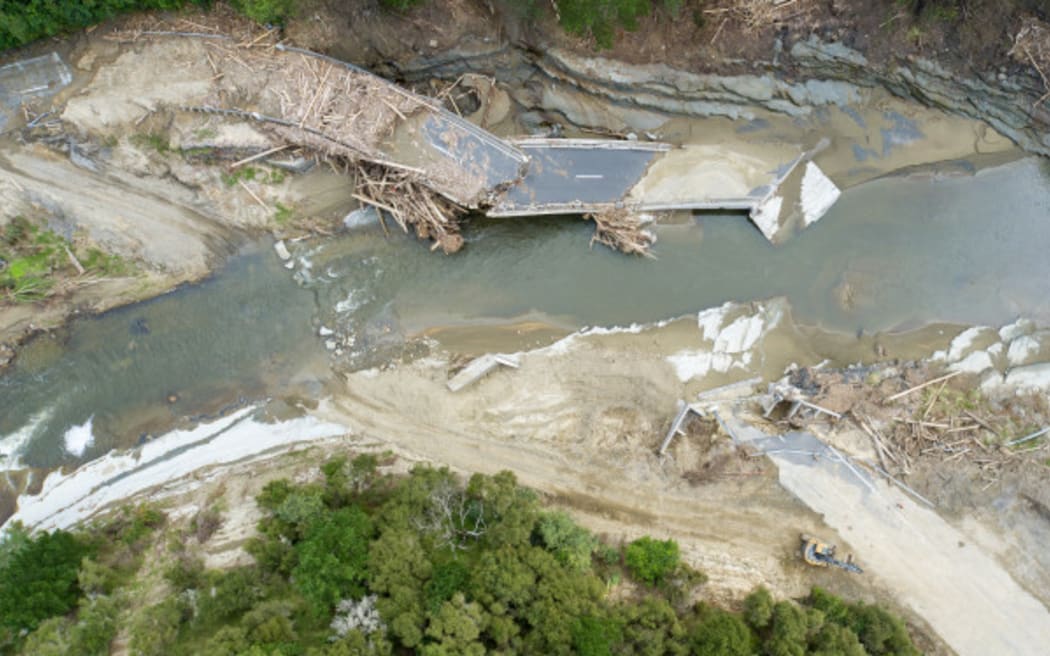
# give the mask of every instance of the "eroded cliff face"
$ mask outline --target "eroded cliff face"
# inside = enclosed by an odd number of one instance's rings
[[[790,116],[806,116],[825,107],[850,105],[867,90],[884,89],[898,97],[964,117],[981,120],[1029,152],[1050,156],[1050,113],[1042,101],[1046,88],[1036,66],[1040,55],[1017,48],[1017,36],[1025,26],[1044,24],[1019,2],[998,3],[995,8],[980,2],[964,16],[915,18],[890,2],[792,2],[798,12],[770,15],[766,24],[756,24],[757,17],[712,10],[703,21],[693,22],[685,13],[677,19],[659,12],[641,22],[639,31],[621,34],[612,51],[597,51],[591,42],[565,34],[550,16],[528,20],[506,3],[480,3],[458,0],[398,16],[366,8],[329,8],[290,27],[291,36],[409,82],[435,77],[453,79],[467,72],[491,75],[511,89],[515,99],[529,110],[566,110],[554,87],[560,87],[620,106],[621,126],[584,111],[561,111],[564,118],[583,127],[620,131],[643,131],[669,116],[750,118],[757,107]]]

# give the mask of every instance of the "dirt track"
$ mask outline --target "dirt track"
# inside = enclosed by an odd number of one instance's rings
[[[810,466],[779,461],[779,486],[772,468],[740,476],[744,465],[731,462],[697,487],[682,479],[703,457],[696,436],[678,440],[670,458],[662,462],[652,453],[673,413],[673,400],[685,392],[672,367],[653,353],[667,347],[656,332],[577,339],[568,354],[555,347],[525,355],[520,370],[499,372],[454,396],[445,389],[445,365],[425,360],[399,369],[354,373],[347,378],[347,392],[323,417],[348,425],[357,434],[390,442],[421,457],[465,471],[513,470],[523,483],[543,491],[573,510],[590,529],[629,539],[644,533],[672,536],[681,543],[689,561],[712,575],[706,594],[729,602],[761,582],[783,595],[801,596],[816,584],[858,597],[894,600],[911,611],[960,654],[1038,654],[1050,636],[1050,615],[1044,605],[1015,582],[1005,568],[968,536],[896,490],[879,485],[876,493]],[[809,531],[854,549],[867,573],[859,577],[804,568],[796,559],[797,535]]]

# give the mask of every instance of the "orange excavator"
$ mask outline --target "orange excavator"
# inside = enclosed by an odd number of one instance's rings
[[[800,537],[802,545],[801,553],[805,562],[810,565],[820,567],[834,566],[858,574],[864,571],[854,563],[852,554],[848,555],[845,561],[835,558],[835,546],[826,544],[811,536],[802,533]]]

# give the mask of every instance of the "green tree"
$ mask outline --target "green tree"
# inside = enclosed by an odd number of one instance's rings
[[[205,623],[211,622],[218,623],[240,615],[265,598],[267,591],[264,582],[265,578],[258,568],[249,566],[237,568],[223,572],[209,572],[210,585],[206,584],[198,599],[198,617]]]
[[[43,532],[27,540],[19,533],[10,534],[4,540],[14,540],[15,544],[0,548],[0,552],[6,552],[0,560],[3,564],[0,568],[0,631],[13,636],[22,631],[32,631],[46,618],[67,613],[74,607],[80,594],[77,576],[81,559],[89,553],[89,547],[68,532],[60,531]]]
[[[315,523],[325,517],[326,507],[323,498],[323,493],[320,489],[306,488],[291,492],[274,511],[274,516],[293,529],[292,536],[297,540],[303,538]]]
[[[701,618],[691,634],[692,653],[698,656],[748,656],[753,653],[753,636],[749,628],[739,616],[722,610],[704,607],[701,611]]]
[[[532,629],[525,635],[526,650],[530,652],[551,654],[564,653],[572,641],[572,626],[575,618],[601,614],[605,587],[597,577],[590,573],[579,573],[562,566],[549,552],[537,547],[521,547],[518,551],[523,561],[532,570],[537,581],[533,598],[520,618]]]
[[[104,656],[110,654],[110,644],[116,635],[118,629],[117,620],[121,605],[116,597],[100,595],[90,599],[82,599],[77,615],[77,621],[72,630],[73,647],[67,652],[68,656]]]
[[[484,621],[484,612],[479,604],[466,601],[463,593],[456,593],[451,600],[444,602],[436,613],[431,616],[425,633],[428,639],[434,641],[424,646],[421,653],[425,655],[453,655],[480,656],[486,653],[484,646],[479,640]]]
[[[275,645],[294,642],[297,636],[292,619],[293,614],[296,609],[296,604],[286,599],[272,599],[262,602],[246,613],[242,621],[242,625],[246,631],[248,638],[256,644]]]
[[[21,653],[27,656],[67,656],[73,652],[73,641],[71,628],[73,623],[69,618],[62,616],[50,618],[40,623],[36,629],[27,636]]]
[[[611,618],[586,615],[575,620],[572,625],[571,631],[573,648],[578,656],[611,656],[613,647],[622,641],[622,629],[618,622]]]
[[[888,655],[901,656],[918,656],[919,652],[914,646],[903,621],[882,608],[874,605],[861,604],[851,608],[850,625],[869,654],[876,656]]]
[[[495,546],[504,545],[523,545],[529,542],[539,515],[539,504],[535,493],[528,489],[519,486],[513,472],[503,471],[493,476],[475,475],[471,477],[466,490],[468,497],[478,503],[482,511],[486,527],[483,539],[487,545]]]
[[[637,29],[638,18],[649,13],[652,9],[651,0],[559,0],[558,5],[561,25],[569,32],[583,36],[592,36],[600,48],[612,47],[616,27],[621,26],[628,30]]]
[[[617,610],[619,619],[623,628],[623,648],[619,651],[640,656],[684,656],[690,652],[686,641],[687,633],[674,609],[667,600],[648,596],[637,602],[624,603]]]
[[[754,629],[763,629],[767,627],[772,619],[774,603],[772,596],[766,588],[759,587],[754,590],[745,598],[744,607],[744,618],[748,625]]]
[[[591,568],[591,554],[598,545],[598,540],[588,531],[579,526],[566,514],[562,512],[541,514],[536,524],[536,532],[546,548],[563,564],[578,571],[583,571]]]
[[[470,572],[468,568],[462,561],[449,559],[434,564],[431,576],[425,587],[424,594],[428,611],[435,612],[440,608],[443,603],[453,598],[455,594],[466,590],[470,579]]]
[[[292,483],[287,479],[277,479],[267,483],[256,498],[256,503],[262,508],[274,512],[295,489]]]
[[[295,6],[293,0],[231,0],[236,9],[249,18],[261,24],[283,24],[291,15]]]
[[[374,531],[372,521],[358,506],[338,509],[329,514],[324,521],[313,524],[303,541],[296,545],[298,563],[292,574],[292,579],[296,587],[317,613],[327,612],[342,598],[364,595],[368,571],[367,567],[369,546]]]
[[[846,627],[829,622],[824,624],[810,642],[808,656],[867,656],[868,653],[858,639],[855,633]]]
[[[836,623],[845,626],[849,624],[850,614],[850,610],[846,604],[839,598],[818,587],[813,587],[806,602],[811,607],[823,612],[827,621]]]
[[[423,0],[380,0],[381,5],[389,9],[397,11],[405,11],[421,4]]]
[[[133,619],[130,629],[130,649],[133,656],[165,656],[170,653],[177,640],[180,629],[186,618],[186,609],[179,598],[169,598],[156,605],[144,609]]]
[[[359,631],[354,630],[349,632],[346,636],[321,648],[312,648],[307,651],[307,656],[390,656],[393,650],[390,642],[383,636],[376,634],[366,636]]]
[[[765,652],[770,656],[804,656],[807,648],[807,634],[809,626],[805,612],[792,602],[782,601],[775,604],[773,608],[771,633],[765,645]]]
[[[645,535],[629,544],[625,552],[625,560],[626,564],[634,576],[640,580],[655,585],[659,585],[666,581],[679,565],[679,546],[672,540],[659,541]]]
[[[369,587],[379,596],[376,605],[391,634],[405,647],[414,648],[422,642],[425,617],[423,587],[431,573],[431,564],[417,534],[409,529],[387,528],[369,547]]]
[[[200,652],[199,656],[239,656],[247,650],[249,646],[246,629],[242,626],[236,625],[228,625],[221,628],[210,637]]]

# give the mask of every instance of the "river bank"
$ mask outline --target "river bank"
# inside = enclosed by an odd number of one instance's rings
[[[462,472],[510,471],[596,531],[624,541],[646,534],[673,536],[682,546],[683,559],[709,574],[705,598],[732,605],[759,583],[784,596],[801,596],[814,584],[855,599],[899,600],[919,631],[942,636],[956,653],[971,653],[957,636],[1018,636],[997,626],[996,614],[962,622],[942,613],[927,614],[924,598],[936,591],[906,572],[918,561],[943,581],[1017,581],[1027,592],[1003,594],[1012,602],[1030,604],[1032,594],[1044,603],[1050,566],[1037,548],[1022,559],[1005,545],[1034,544],[1045,529],[1038,504],[1045,504],[1045,440],[1034,449],[1010,454],[1000,434],[978,434],[1005,465],[990,484],[974,485],[985,472],[975,453],[945,460],[950,453],[917,457],[906,483],[934,501],[947,535],[966,543],[967,557],[959,560],[935,546],[897,562],[874,556],[896,548],[866,529],[884,521],[933,531],[931,522],[869,515],[864,494],[855,499],[842,494],[799,500],[783,493],[788,468],[757,457],[711,421],[696,422],[661,456],[656,452],[679,398],[695,399],[699,393],[734,381],[752,381],[725,396],[705,398],[724,415],[773,435],[790,430],[812,430],[846,455],[875,463],[874,444],[854,421],[800,415],[792,424],[762,418],[759,400],[767,382],[790,370],[789,381],[820,392],[809,399],[837,412],[864,417],[897,450],[891,413],[921,411],[934,396],[927,392],[883,411],[884,398],[938,377],[940,365],[966,372],[979,352],[1008,353],[1043,335],[1024,321],[995,331],[942,328],[886,340],[884,348],[902,357],[938,349],[933,363],[903,360],[836,370],[837,363],[854,361],[855,351],[823,352],[830,340],[807,340],[782,303],[729,305],[658,326],[579,332],[547,346],[518,353],[519,369],[500,371],[453,395],[445,383],[459,365],[452,332],[429,356],[345,374],[321,405],[274,413],[274,408],[246,409],[188,431],[169,434],[128,454],[112,454],[69,475],[53,474],[40,484],[41,494],[24,497],[15,518],[40,527],[69,526],[138,499],[151,499],[176,517],[190,518],[209,505],[228,508],[223,526],[205,548],[209,564],[246,563],[243,546],[258,516],[244,509],[267,481],[284,475],[304,482],[319,476],[318,463],[334,453],[393,453],[401,471],[416,462],[436,462]],[[823,535],[855,553],[867,574],[853,577],[808,569],[793,556],[799,530]],[[985,384],[985,399],[1010,399],[1025,420],[1013,432],[1049,419],[1044,406],[1020,404],[1018,391]],[[889,514],[930,512],[904,493],[887,488]],[[981,378],[958,373],[948,390],[954,396],[981,387]],[[972,411],[995,423],[1009,414],[987,414],[983,402]],[[1013,367],[1040,366],[1039,349]],[[1036,637],[1050,625],[1038,618],[1028,624]],[[942,390],[951,412],[972,424]],[[930,416],[931,425],[946,420],[939,409]],[[813,475],[789,474],[815,487]],[[1010,512],[988,511],[1006,504]]]
[[[284,237],[340,229],[339,219],[356,206],[351,187],[337,176],[287,174],[283,169],[254,164],[230,173],[215,165],[281,145],[248,122],[171,111],[171,104],[187,104],[216,92],[250,95],[258,93],[261,81],[242,75],[217,83],[200,40],[161,37],[129,40],[127,28],[177,28],[179,21],[216,25],[219,29],[252,30],[244,20],[221,8],[212,14],[170,18],[132,17],[107,29],[79,37],[65,53],[73,67],[72,83],[44,104],[35,101],[32,112],[61,116],[16,132],[3,161],[5,220],[22,214],[136,263],[146,275],[120,281],[77,280],[64,300],[5,309],[0,335],[8,350],[35,331],[55,326],[72,313],[90,313],[142,299],[207,276],[240,242],[262,231]],[[551,65],[521,60],[495,85],[477,76],[466,81],[460,103],[475,103],[474,118],[498,134],[522,134],[561,123],[565,130],[649,134],[683,147],[683,153],[724,153],[747,160],[755,170],[778,171],[821,138],[833,135],[832,145],[816,161],[844,188],[883,175],[945,161],[967,160],[941,170],[963,173],[1018,157],[1008,140],[978,121],[948,116],[876,90],[841,94],[835,101],[848,103],[832,110],[819,103],[806,107],[803,93],[795,112],[749,100],[747,112],[694,112],[686,105],[640,110],[647,92],[641,80],[624,84],[634,95],[619,97],[550,75]],[[406,64],[399,72],[417,80],[460,73],[466,69],[433,66],[403,53]],[[325,46],[308,30],[316,18],[290,24],[286,33],[312,47]],[[481,66],[487,60],[450,48],[444,61]],[[568,52],[549,54],[565,58],[556,67],[605,66],[601,61],[576,59]],[[401,27],[405,18],[387,16],[375,39]],[[502,43],[520,59],[527,50]],[[638,69],[630,75],[652,77],[654,70]],[[459,28],[464,36],[474,19],[464,20]]]
[[[1050,566],[1044,559],[1046,439],[1021,451],[1005,445],[1050,421],[1044,404],[1006,401],[1019,389],[1045,396],[1047,387],[1046,217],[1050,189],[1036,143],[1040,123],[1011,124],[1029,106],[1013,97],[1012,117],[940,103],[929,85],[898,93],[911,68],[790,33],[781,37],[782,64],[730,62],[685,70],[653,65],[664,23],[647,24],[608,60],[569,37],[541,40],[545,27],[527,28],[477,3],[452,2],[453,21],[422,11],[374,19],[353,12],[355,40],[346,39],[342,4],[289,24],[286,36],[438,91],[465,72],[496,74],[496,81],[469,76],[448,92],[476,122],[497,133],[617,134],[745,160],[763,172],[776,171],[826,135],[833,141],[816,161],[847,192],[825,220],[775,249],[741,216],[702,213],[657,218],[657,260],[628,259],[589,245],[589,228],[576,219],[470,220],[464,252],[446,259],[356,213],[353,182],[338,170],[289,171],[274,161],[229,164],[282,145],[251,122],[177,110],[218,92],[249,99],[266,85],[247,68],[222,80],[209,61],[206,39],[134,36],[104,28],[77,37],[64,55],[77,72],[71,87],[32,111],[61,117],[6,135],[0,149],[0,193],[5,221],[19,213],[135,262],[145,274],[111,281],[79,280],[80,290],[46,305],[0,308],[0,343],[70,316],[159,293],[230,266],[208,283],[83,322],[41,341],[0,382],[0,437],[29,437],[3,446],[6,455],[31,456],[33,466],[5,466],[1,513],[41,526],[67,526],[151,495],[186,517],[222,496],[230,509],[245,506],[270,476],[317,477],[316,461],[339,450],[392,450],[403,462],[435,462],[464,472],[510,470],[598,531],[629,540],[646,532],[676,537],[690,563],[712,574],[710,598],[731,605],[758,583],[795,597],[815,583],[852,598],[898,600],[920,631],[944,638],[932,653],[965,653],[965,621],[926,611],[934,588],[891,561],[901,553],[878,539],[880,525],[926,525],[926,508],[903,507],[878,475],[879,494],[827,505],[843,481],[807,480],[807,463],[782,463],[736,447],[710,422],[690,428],[663,459],[654,453],[681,398],[756,376],[765,384],[802,371],[823,382],[807,398],[845,416],[855,408],[910,458],[903,422],[935,423],[915,437],[955,449],[918,454],[903,480],[938,507],[937,545],[958,534],[978,555],[958,560],[986,570],[1000,597],[1049,604]],[[804,428],[855,458],[877,461],[881,453],[858,422],[765,422],[749,393],[741,402],[748,422],[773,435]],[[872,576],[860,579],[805,568],[794,558],[799,530],[821,534],[872,558]],[[446,381],[471,358],[489,352],[517,352],[522,364],[452,396]],[[211,554],[216,563],[242,563],[256,515],[231,511]],[[882,400],[943,372],[958,376],[889,412]],[[240,20],[218,14],[128,19],[137,27]],[[974,93],[991,97],[1032,72],[1013,67]],[[951,577],[972,576],[932,546],[922,554]],[[973,631],[992,635],[1009,633],[991,613]],[[728,22],[713,43],[744,43]],[[281,151],[278,163],[298,167],[297,153]],[[974,428],[964,409],[995,429]],[[941,85],[970,84],[959,74]]]

